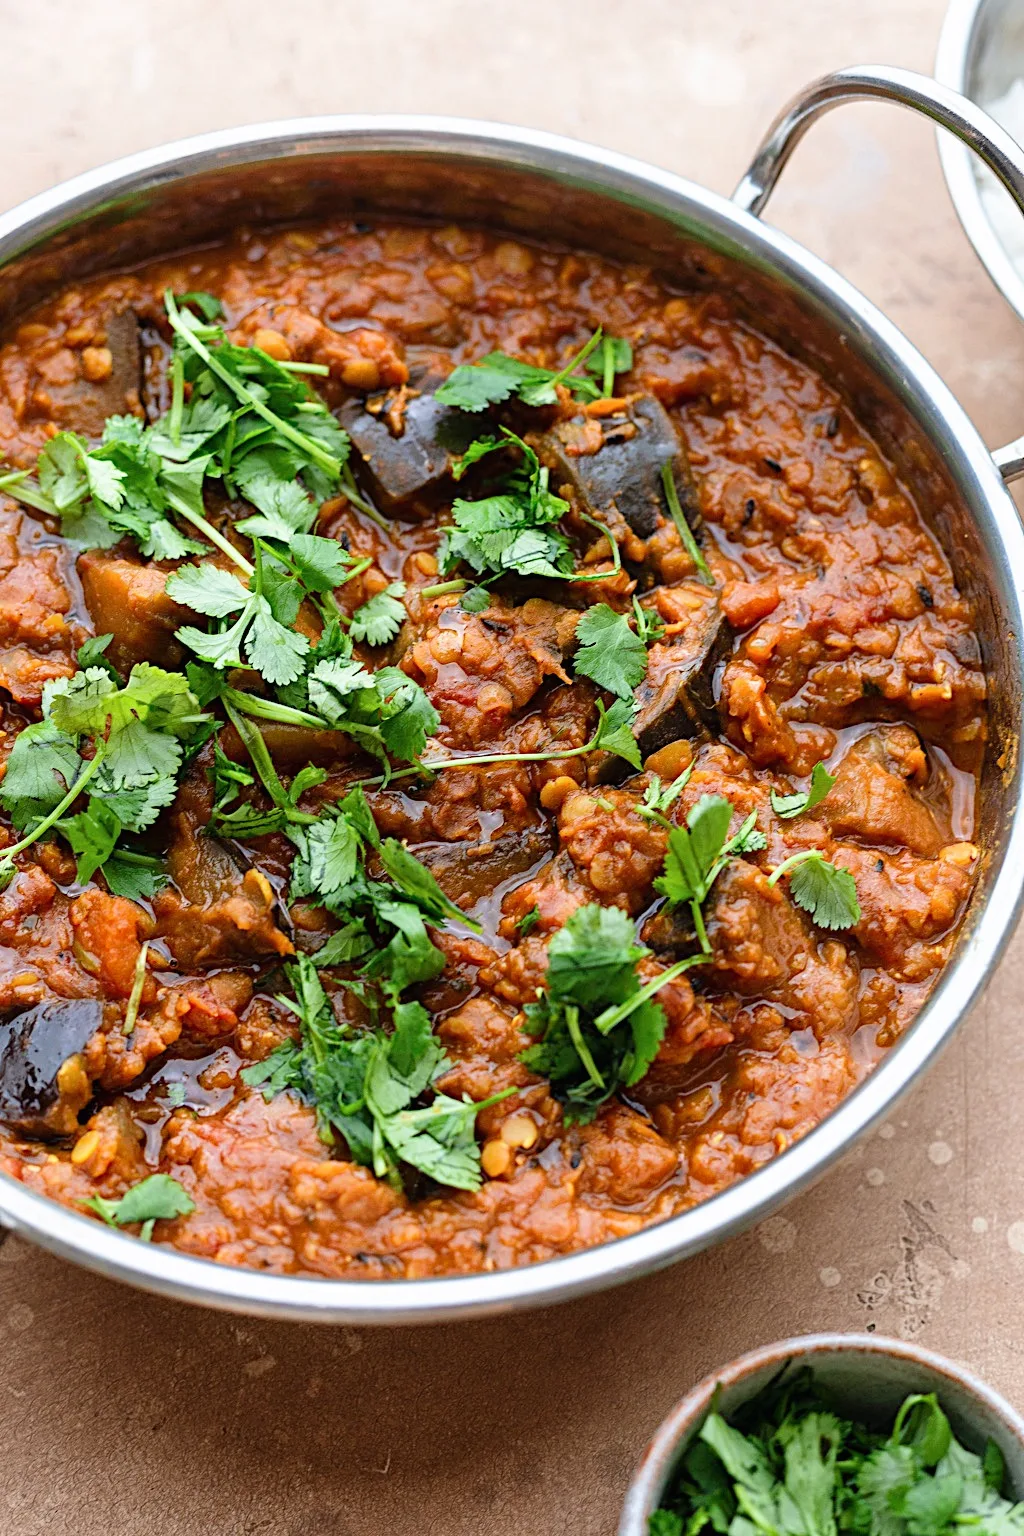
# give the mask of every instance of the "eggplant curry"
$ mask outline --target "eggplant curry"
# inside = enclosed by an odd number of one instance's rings
[[[14,328],[0,352],[0,1171],[92,1218],[220,1262],[326,1277],[417,1277],[517,1266],[607,1241],[680,1212],[762,1165],[816,1125],[902,1034],[944,965],[975,880],[974,791],[985,735],[985,686],[971,612],[921,512],[829,384],[764,336],[724,292],[678,293],[645,270],[467,229],[342,224],[262,234],[65,291]]]

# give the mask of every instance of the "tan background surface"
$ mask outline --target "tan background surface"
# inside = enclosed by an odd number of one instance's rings
[[[403,1333],[303,1328],[233,1319],[151,1299],[84,1275],[12,1239],[0,1251],[0,1534],[35,1536],[70,1528],[79,1536],[243,1536],[554,1536],[612,1532],[630,1468],[668,1405],[706,1369],[757,1343],[814,1327],[871,1328],[920,1340],[968,1361],[1024,1405],[1024,1196],[1017,1129],[1024,1083],[1023,934],[959,1041],[895,1117],[820,1186],[756,1231],[670,1273],[585,1302],[509,1320]],[[336,110],[413,110],[489,116],[589,138],[729,190],[775,108],[809,77],[843,64],[878,60],[930,69],[944,0],[487,0],[401,0],[357,6],[346,0],[1,0],[0,206],[115,155],[187,133],[268,117]],[[1024,428],[1024,333],[978,267],[948,203],[930,130],[891,108],[856,107],[820,126],[788,171],[771,217],[839,268],[882,306],[936,365],[994,444]]]

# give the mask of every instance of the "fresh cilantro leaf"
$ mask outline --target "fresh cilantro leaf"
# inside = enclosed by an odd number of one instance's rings
[[[438,402],[470,412],[477,412],[509,398],[517,389],[516,376],[504,370],[489,366],[487,358],[477,365],[458,365],[435,392]]]
[[[339,541],[306,533],[298,533],[289,540],[287,552],[294,564],[298,577],[309,592],[329,592],[342,583],[355,562],[352,557]]]
[[[95,667],[104,669],[116,683],[120,684],[121,678],[113,664],[106,658],[105,653],[113,639],[112,634],[91,637],[86,640],[76,653],[76,658],[79,668],[84,669]]]
[[[77,858],[76,877],[82,885],[91,880],[97,869],[111,857],[122,829],[121,821],[102,799],[91,797],[87,809],[73,817],[62,820],[60,830]]]
[[[819,761],[812,769],[810,786],[808,790],[784,796],[780,795],[772,788],[770,797],[773,810],[781,819],[790,819],[818,805],[830,791],[836,782],[835,777],[828,772],[823,761]]]
[[[47,684],[43,692],[43,719],[20,732],[10,755],[0,793],[0,802],[26,836],[0,854],[0,880],[11,878],[14,856],[52,826],[68,839],[79,860],[79,879],[86,881],[102,866],[109,865],[122,829],[143,830],[174,797],[184,746],[199,739],[208,723],[183,676],[140,662],[123,685],[105,669],[95,666]],[[84,811],[57,820],[90,784],[91,796]],[[87,760],[82,746],[91,739],[92,751]]]
[[[645,607],[635,595],[632,600],[632,605],[636,628],[636,634],[647,648],[661,639],[665,632],[666,626],[657,610],[652,607]]]
[[[701,907],[730,856],[759,850],[765,846],[765,836],[756,829],[756,811],[751,812],[733,837],[728,837],[734,806],[722,796],[704,795],[688,812],[685,825],[672,827],[669,832],[664,873],[655,880],[655,889],[666,897],[671,904],[689,904],[700,948],[705,955],[711,953]]]
[[[261,596],[254,599],[251,625],[245,643],[246,656],[250,663],[272,686],[290,683],[301,675],[310,644],[306,636],[289,628],[274,617],[267,599]]]
[[[818,850],[804,850],[786,860],[773,871],[770,881],[773,885],[784,872],[788,874],[791,895],[796,904],[809,913],[818,926],[831,930],[841,930],[855,926],[862,917],[855,881],[849,870],[830,863]]]
[[[386,644],[395,638],[407,616],[405,606],[400,600],[406,590],[404,582],[399,581],[391,583],[356,610],[352,617],[350,633],[354,641],[363,641],[374,647]]]
[[[695,1536],[706,1528],[722,1536],[880,1536],[949,1536],[952,1532],[972,1530],[983,1536],[1020,1536],[1024,1528],[1024,1504],[1012,1504],[1001,1496],[1001,1466],[991,1468],[995,1484],[987,1482],[983,1459],[959,1445],[937,1400],[931,1395],[906,1399],[888,1436],[872,1424],[839,1419],[822,1399],[809,1371],[789,1369],[726,1420],[714,1409],[684,1454],[650,1529],[662,1536]]]
[[[477,412],[517,394],[527,405],[538,406],[557,403],[557,384],[561,383],[583,399],[597,398],[600,392],[588,377],[575,372],[590,356],[601,340],[600,328],[585,346],[563,369],[556,371],[523,362],[500,352],[489,353],[478,364],[457,366],[436,392],[436,399],[442,403],[471,412]]]
[[[315,521],[317,509],[313,500],[297,481],[278,479],[258,453],[252,453],[235,472],[234,477],[246,498],[260,509],[260,513],[240,521],[237,525],[239,531],[250,537],[262,537],[288,544],[296,535],[306,534]]]
[[[293,890],[296,894],[317,896],[321,899],[335,895],[352,881],[360,864],[361,838],[347,817],[339,816],[332,819],[322,818],[312,826],[295,831],[293,835],[299,843],[301,857],[293,871]]]
[[[178,296],[178,303],[197,309],[205,321],[212,322],[222,317],[224,312],[221,301],[208,292],[200,290],[193,290]]]
[[[312,958],[318,968],[346,965],[362,958],[374,947],[374,941],[362,919],[353,919],[343,925],[329,936],[325,943],[315,953]]]
[[[35,820],[55,809],[80,774],[83,765],[74,737],[59,731],[51,720],[45,718],[24,728],[17,736],[6,764],[6,770],[0,789],[0,801],[17,829],[23,830]]]
[[[636,942],[633,922],[618,908],[590,904],[577,909],[549,943],[546,987],[539,1000],[524,1007],[527,1032],[541,1038],[520,1055],[525,1065],[547,1078],[564,1105],[567,1121],[587,1122],[619,1088],[634,1085],[647,1073],[656,1056],[668,1022],[662,1008],[650,998],[694,962],[686,959],[641,986],[635,967],[649,952]]]
[[[479,586],[475,586],[467,589],[459,598],[459,607],[465,612],[473,614],[483,612],[490,605],[491,597],[486,588]]]
[[[691,762],[670,785],[664,786],[658,774],[652,774],[650,781],[645,789],[641,805],[637,807],[637,814],[646,819],[658,819],[665,816],[688,783],[695,765]]]
[[[139,902],[151,899],[169,880],[161,859],[117,849],[106,861],[100,870],[112,894],[117,895]]]
[[[223,618],[243,610],[251,599],[251,593],[234,574],[210,563],[199,565],[185,565],[168,577],[166,585],[167,595],[181,605],[211,617]]]
[[[599,723],[593,742],[593,750],[605,751],[620,757],[637,770],[642,769],[639,748],[633,730],[633,724],[636,714],[635,706],[629,701],[618,699],[607,710],[598,702]]]
[[[569,509],[568,504],[548,490],[549,471],[540,465],[536,453],[521,439],[503,427],[503,441],[520,452],[523,463],[506,478],[504,492],[478,501],[456,500],[452,506],[453,527],[445,531],[440,554],[442,568],[447,572],[462,560],[478,574],[501,574],[512,572],[524,575],[564,578],[573,571],[572,553],[566,535],[552,527]]]
[[[627,617],[616,613],[607,604],[601,603],[593,606],[583,613],[576,627],[577,650],[574,662],[575,671],[622,699],[630,700],[646,674],[648,652],[643,642],[631,627]]]
[[[481,926],[445,895],[430,870],[423,864],[397,839],[385,838],[380,845],[379,857],[385,871],[395,886],[427,916],[437,921],[452,918],[477,931]]]
[[[471,466],[492,452],[505,449],[508,445],[505,439],[492,436],[486,436],[471,442],[463,454],[454,462],[451,473],[454,480],[459,481]]]
[[[515,925],[517,932],[522,936],[526,936],[540,921],[540,908],[535,904],[531,909],[518,919]]]
[[[195,1210],[195,1204],[183,1187],[172,1176],[157,1173],[149,1176],[133,1186],[118,1200],[112,1201],[100,1196],[94,1196],[80,1201],[82,1205],[98,1214],[109,1226],[121,1226],[142,1222],[141,1239],[149,1241],[155,1221],[162,1219],[168,1220],[189,1214]]]
[[[425,1009],[415,1001],[395,1005],[392,1034],[379,1030],[357,1033],[338,1026],[310,958],[302,956],[285,970],[295,992],[301,1040],[280,1045],[265,1061],[243,1068],[242,1077],[249,1086],[261,1087],[267,1098],[280,1091],[294,1091],[314,1106],[325,1141],[342,1135],[353,1160],[373,1167],[377,1174],[400,1186],[398,1166],[401,1161],[452,1187],[475,1190],[481,1183],[479,1152],[473,1131],[480,1104],[458,1101],[439,1093],[423,1107],[413,1107],[448,1064]],[[484,1102],[493,1103],[513,1089]]]

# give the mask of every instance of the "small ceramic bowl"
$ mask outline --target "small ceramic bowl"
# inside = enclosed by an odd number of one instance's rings
[[[660,1426],[638,1466],[629,1488],[619,1527],[619,1536],[648,1536],[648,1518],[659,1507],[677,1465],[709,1409],[714,1392],[719,1389],[718,1409],[726,1418],[767,1384],[788,1363],[811,1366],[817,1380],[843,1413],[869,1421],[891,1421],[906,1395],[935,1391],[957,1437],[971,1450],[981,1452],[989,1436],[998,1444],[1006,1461],[1008,1493],[1024,1496],[1024,1420],[1007,1401],[964,1367],[918,1346],[897,1340],[857,1334],[816,1334],[787,1340],[747,1353],[707,1377],[681,1399]]]

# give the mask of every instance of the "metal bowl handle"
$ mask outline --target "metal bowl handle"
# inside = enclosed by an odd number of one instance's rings
[[[1006,188],[1024,215],[1024,151],[990,116],[972,101],[925,75],[895,67],[867,65],[847,68],[820,78],[795,97],[774,121],[733,195],[733,202],[750,214],[760,215],[794,149],[815,120],[835,107],[854,100],[875,99],[896,103],[920,113],[950,132],[976,153]],[[1024,435],[993,452],[993,460],[1006,482],[1024,475]]]

